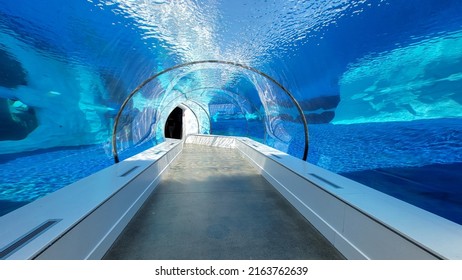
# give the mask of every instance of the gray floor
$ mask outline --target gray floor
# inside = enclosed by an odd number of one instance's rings
[[[105,257],[105,259],[343,259],[342,255],[334,248],[261,176],[257,174],[255,169],[235,150],[187,144],[179,158],[170,169],[168,174],[125,230]]]

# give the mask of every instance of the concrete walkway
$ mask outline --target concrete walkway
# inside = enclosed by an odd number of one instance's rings
[[[342,255],[332,246],[260,175],[256,171],[236,150],[210,147],[190,144],[185,144],[184,150],[157,188],[106,255],[104,259],[343,259]]]

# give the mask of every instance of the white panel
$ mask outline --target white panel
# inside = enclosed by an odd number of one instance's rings
[[[263,176],[277,189],[345,256],[350,259],[433,259],[437,258],[462,259],[462,226],[346,178],[298,159],[249,139],[242,138],[237,141],[236,145],[243,155],[258,168],[262,170]]]
[[[380,224],[354,209],[350,207],[346,207],[345,218],[345,224],[343,234],[344,238],[348,240],[363,252],[370,259],[437,259],[435,256],[430,254],[414,244],[405,239],[399,235]]]
[[[233,137],[222,136],[210,135],[190,135],[186,138],[185,143],[188,143],[202,145],[217,147],[226,148],[235,148],[235,138]]]
[[[40,258],[69,259],[99,258],[103,255],[123,228],[128,222],[157,183],[156,179],[182,149],[182,141],[170,140],[144,152],[96,173],[16,210],[0,218],[0,248],[4,248],[45,221],[52,219],[59,219],[60,221],[22,247],[9,256],[8,259],[31,259],[40,254]],[[120,176],[137,165],[138,167],[125,176]]]

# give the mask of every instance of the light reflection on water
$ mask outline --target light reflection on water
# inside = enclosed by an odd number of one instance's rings
[[[229,1],[210,0],[206,1],[183,0],[179,1],[144,1],[115,0],[111,1],[101,1],[101,5],[106,5],[116,13],[124,15],[134,19],[137,23],[137,27],[144,31],[144,39],[154,38],[162,42],[172,51],[180,55],[184,61],[192,61],[208,59],[217,59],[234,61],[254,65],[263,65],[266,59],[276,56],[285,56],[289,52],[295,52],[297,46],[306,44],[310,37],[319,37],[323,29],[335,24],[338,19],[344,16],[357,15],[371,5],[362,0],[348,1],[302,1],[296,0],[251,2],[243,0]]]

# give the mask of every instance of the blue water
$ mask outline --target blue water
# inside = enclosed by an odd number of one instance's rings
[[[309,161],[313,163],[409,203],[458,223],[462,225],[462,124],[460,119],[440,119],[409,122],[397,122],[344,125],[311,125],[311,140],[316,143],[311,150],[309,156]]]
[[[73,148],[64,148],[62,147],[23,153],[7,156],[2,156],[2,180],[0,190],[0,209],[0,214],[4,214],[14,209],[15,204],[19,206],[32,201],[53,192],[82,178],[90,175],[112,164],[112,161],[99,146],[82,146]]]
[[[310,150],[308,161],[429,211],[453,221],[462,224],[462,190],[459,185],[462,179],[462,123],[457,119],[443,119],[411,122],[381,123],[346,125],[323,124],[310,126],[310,140],[315,143]],[[0,189],[0,214],[5,214],[25,204],[74,182],[112,164],[113,161],[99,145],[69,148],[56,148],[6,156],[2,156],[3,177]],[[216,122],[214,131],[226,135],[247,136],[247,129],[235,129],[231,131],[225,131],[229,126]],[[121,154],[123,159],[145,148],[141,147],[126,154]],[[253,130],[259,126],[253,122]]]
[[[26,204],[46,195],[62,188],[114,164],[114,160],[111,154],[100,145],[87,145],[89,146],[67,147],[59,147],[34,151],[5,155],[0,156],[0,161],[2,176],[0,187],[0,216],[12,211]],[[119,154],[120,161],[126,159],[155,145],[155,143],[150,142],[124,151]]]
[[[250,137],[297,157],[302,158],[305,141],[301,113],[309,123],[309,162],[338,173],[454,221],[461,223],[462,104],[462,2],[458,0],[391,0],[311,1],[284,0],[251,2],[247,1],[180,0],[176,1],[76,0],[63,1],[0,0],[0,214],[4,214],[112,164],[110,143],[115,116],[126,96],[149,76],[178,64],[209,59],[238,62],[264,72],[287,88],[299,104],[302,112],[283,90],[270,80],[247,69],[219,64],[203,64],[174,70],[149,83],[135,94],[124,110],[117,129],[118,149],[123,158],[163,141],[164,124],[171,110],[184,103],[192,104],[201,127],[206,131],[210,120],[212,133]]]

